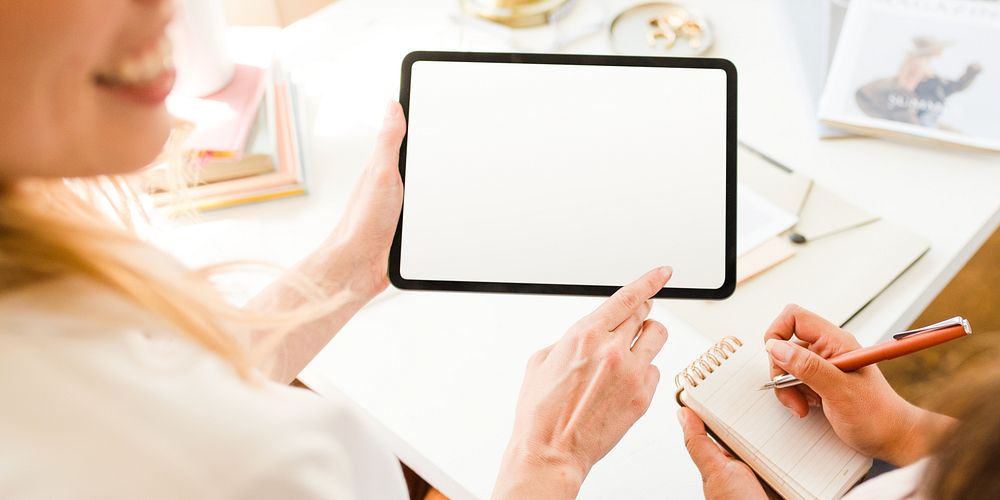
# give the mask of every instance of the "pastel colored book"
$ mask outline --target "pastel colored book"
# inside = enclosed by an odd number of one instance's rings
[[[173,116],[194,125],[182,147],[185,151],[206,157],[238,158],[246,146],[251,129],[267,85],[269,71],[265,68],[246,64],[236,64],[232,81],[220,91],[204,97],[193,97],[174,95],[169,96],[167,100],[167,108]]]
[[[222,165],[224,170],[232,170],[233,176],[212,182],[202,177],[195,186],[190,186],[179,193],[165,192],[154,194],[155,205],[183,209],[208,210],[304,194],[306,190],[297,126],[293,89],[286,81],[276,81],[269,89],[259,112],[257,134],[246,152],[239,160],[203,159],[205,169]]]

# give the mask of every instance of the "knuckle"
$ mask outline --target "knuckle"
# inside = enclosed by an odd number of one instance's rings
[[[610,344],[600,352],[600,358],[604,364],[611,368],[616,368],[622,365],[623,359],[623,354],[616,344]]]
[[[567,330],[570,336],[575,336],[582,335],[583,331],[587,329],[593,328],[593,325],[596,324],[596,313],[592,313],[581,318],[570,326],[571,327]]]
[[[579,346],[584,347],[592,346],[600,342],[601,338],[607,335],[607,333],[596,327],[592,326],[588,326],[577,330],[575,337],[577,340]]]
[[[644,377],[640,371],[636,370],[626,370],[619,378],[619,382],[623,390],[632,395],[638,398],[645,397]]]
[[[665,326],[661,323],[657,321],[653,320],[648,320],[646,328],[646,332],[655,335],[662,337],[667,336],[667,330]]]
[[[658,368],[654,365],[650,365],[647,369],[647,377],[653,381],[653,385],[654,389],[658,384],[661,377],[661,374]]]
[[[632,310],[638,307],[642,301],[632,290],[624,289],[613,298],[617,301],[618,305],[627,310]]]
[[[840,330],[840,331],[843,335],[845,339],[846,340],[853,343],[856,347],[854,348],[860,347],[860,345],[855,335],[845,330],[841,329]]]
[[[783,313],[785,315],[789,315],[793,316],[802,311],[802,307],[794,303],[790,303],[785,306]]]
[[[695,434],[684,434],[684,444],[689,454],[693,457],[697,456],[696,450],[697,448],[699,435]]]
[[[645,278],[645,284],[647,288],[651,290],[659,288],[660,284],[660,279],[658,273],[652,273]]]
[[[808,356],[801,352],[797,352],[793,358],[793,363],[799,368],[799,378],[812,378],[820,373],[820,363],[817,357],[813,356]]]
[[[695,445],[694,443],[696,434],[689,433],[687,428],[683,428],[683,440],[685,448],[690,452]]]
[[[391,147],[396,141],[396,134],[394,128],[389,127],[385,127],[379,131],[377,136],[377,140],[382,147]]]
[[[546,356],[546,350],[540,350],[533,353],[529,358],[527,364],[529,368],[536,366],[542,363]]]

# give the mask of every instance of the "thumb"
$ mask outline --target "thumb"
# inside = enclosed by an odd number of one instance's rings
[[[796,377],[816,392],[821,398],[825,398],[838,387],[843,387],[843,372],[823,357],[795,343],[773,339],[768,339],[765,346],[772,360],[777,367]]]
[[[686,448],[693,461],[704,479],[706,479],[725,467],[729,460],[716,443],[707,435],[704,424],[694,412],[687,408],[680,408],[677,414],[678,419],[681,424]]]
[[[398,165],[401,144],[406,131],[406,124],[402,109],[399,103],[391,100],[387,105],[382,126],[376,142],[372,161],[374,168],[394,167]]]

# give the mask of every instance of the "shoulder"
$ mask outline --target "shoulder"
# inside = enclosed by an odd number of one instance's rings
[[[40,307],[38,300],[52,295],[35,295],[32,302],[0,300],[0,395],[6,408],[0,415],[0,490],[20,498],[75,497],[123,498],[150,497],[151,491],[165,498],[314,498],[389,497],[406,494],[398,463],[346,401],[329,400],[303,390],[263,382],[255,385],[240,379],[224,362],[151,319],[130,316],[126,306],[106,297],[75,298],[64,289],[58,307]],[[379,485],[365,479],[369,467],[388,478]]]

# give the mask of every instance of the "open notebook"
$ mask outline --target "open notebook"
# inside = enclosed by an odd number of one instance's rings
[[[768,358],[763,348],[746,345],[734,337],[725,337],[674,378],[678,387],[677,400],[697,413],[716,437],[749,466],[781,496],[791,499],[826,499],[839,498],[865,474],[872,465],[871,459],[854,451],[839,439],[821,411],[812,410],[805,419],[796,417],[776,399],[772,391],[758,391],[759,387],[770,379]]]

